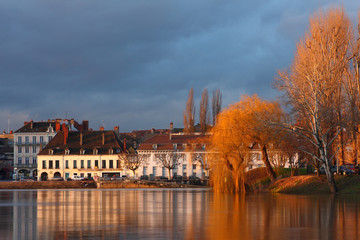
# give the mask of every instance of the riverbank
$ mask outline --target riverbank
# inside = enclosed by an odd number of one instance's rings
[[[315,175],[305,175],[303,176],[297,176],[279,179],[273,183],[268,186],[268,191],[272,192],[281,193],[309,194],[326,194],[330,193],[330,191],[327,183],[326,176],[323,175],[319,177]],[[334,176],[336,184],[340,194],[360,194],[360,175],[347,176],[339,175],[338,176]]]
[[[90,181],[33,181],[29,182],[25,181],[21,182],[0,182],[0,189],[67,189],[90,188],[108,189],[117,188],[203,188],[208,186],[185,184],[179,182],[153,181],[131,180],[125,180],[123,181],[102,181],[98,182]]]

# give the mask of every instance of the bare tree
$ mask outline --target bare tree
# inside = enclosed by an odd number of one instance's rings
[[[174,152],[169,152],[165,153],[155,154],[156,161],[163,167],[168,169],[169,179],[170,181],[171,177],[171,171],[179,165],[180,165],[180,161],[184,156],[185,155],[180,153]]]
[[[304,123],[304,127],[294,124],[283,125],[289,130],[303,137],[313,144],[319,153],[307,152],[310,156],[325,165],[328,184],[331,192],[337,192],[337,188],[332,174],[330,170],[331,163],[336,154],[337,150],[334,146],[335,142],[342,130],[345,120],[337,117],[338,104],[336,100],[339,95],[338,89],[339,79],[343,78],[348,61],[349,33],[350,22],[343,9],[330,9],[326,13],[320,12],[310,19],[310,25],[309,30],[304,39],[297,46],[297,51],[289,72],[279,72],[279,77],[277,81],[278,88],[283,91],[299,117]]]
[[[134,178],[136,177],[135,172],[140,166],[146,162],[149,156],[149,154],[140,154],[140,155],[136,153],[131,154],[129,153],[118,154],[119,159],[122,161],[123,168],[124,167],[132,171],[133,173]]]
[[[191,88],[189,92],[188,99],[186,104],[186,108],[183,115],[184,115],[184,133],[192,134],[194,131],[195,112],[193,87]]]
[[[214,127],[217,121],[217,117],[218,115],[221,111],[222,99],[222,95],[220,91],[220,89],[216,89],[218,90],[213,91],[212,98],[212,115],[213,125]]]
[[[197,163],[199,163],[201,165],[202,169],[206,171],[206,176],[209,176],[210,164],[210,158],[207,156],[210,154],[202,153],[195,153],[195,152],[191,154],[192,162],[196,164]]]
[[[201,132],[204,133],[207,131],[207,126],[209,123],[209,98],[207,89],[205,88],[202,93],[200,105],[200,124]]]

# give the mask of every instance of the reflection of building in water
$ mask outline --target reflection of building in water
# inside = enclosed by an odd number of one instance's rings
[[[149,229],[153,229],[154,239],[156,236],[176,238],[177,235],[184,236],[184,232],[175,230],[190,225],[202,225],[204,214],[208,200],[203,198],[210,195],[200,194],[195,194],[188,191],[164,191],[160,190],[150,191],[125,190],[115,191],[111,190],[109,191],[38,191],[38,198],[37,209],[38,235],[39,239],[47,239],[71,237],[77,236],[81,237],[94,236],[105,238],[114,237],[127,237],[136,238],[145,237],[144,230],[149,234]]]
[[[13,240],[22,239],[29,239],[27,240],[37,239],[37,191],[14,191],[13,194]],[[2,235],[1,237],[6,237]]]

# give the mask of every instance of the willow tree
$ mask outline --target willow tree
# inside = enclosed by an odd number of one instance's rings
[[[339,82],[344,76],[349,57],[348,52],[350,35],[350,22],[343,9],[329,9],[326,13],[320,11],[310,18],[310,24],[309,29],[304,38],[298,43],[294,60],[289,70],[280,72],[277,81],[278,88],[283,91],[288,99],[297,115],[305,122],[305,128],[292,123],[285,126],[293,132],[302,136],[316,148],[319,154],[308,152],[312,157],[324,165],[328,184],[331,192],[337,192],[334,178],[330,170],[331,163],[337,152],[338,148],[334,147],[336,140],[344,127],[345,119],[337,117],[340,102],[336,99],[343,97],[339,92]]]
[[[281,131],[276,125],[268,123],[280,122],[282,118],[282,110],[279,104],[275,102],[271,102],[262,100],[256,96],[249,97],[245,96],[241,101],[229,107],[219,114],[217,123],[212,130],[213,134],[211,138],[211,147],[210,151],[214,153],[211,163],[212,172],[211,177],[211,183],[215,190],[221,191],[240,192],[245,190],[244,185],[244,173],[248,165],[250,150],[249,146],[257,142],[261,147],[261,155],[269,177],[273,181],[277,177],[269,161],[268,147],[276,141],[281,135]]]

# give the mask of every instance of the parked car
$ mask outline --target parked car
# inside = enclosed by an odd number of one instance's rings
[[[356,173],[354,170],[350,169],[345,166],[339,166],[339,173],[341,174],[348,175],[352,175]]]
[[[54,177],[49,179],[51,181],[64,181],[64,178],[62,177]]]
[[[159,180],[160,178],[160,181],[167,181],[168,179],[168,178],[164,176],[160,176]]]
[[[344,166],[338,166],[340,167],[335,166],[331,166],[330,169],[331,173],[336,174],[352,175],[356,173],[354,170],[350,169],[343,165]],[[326,174],[325,171],[325,169],[323,165],[321,168],[320,166],[319,173],[322,174]]]
[[[189,176],[189,180],[190,184],[200,184],[201,182],[199,177],[192,175],[193,176]]]
[[[149,180],[149,176],[147,175],[141,175],[140,178],[140,180]]]
[[[84,177],[83,177],[76,175],[72,175],[74,176],[70,177],[70,180],[76,181],[80,181],[84,180]],[[69,182],[69,179],[68,180]]]
[[[184,178],[180,175],[174,175],[172,179],[176,181],[180,181]]]

